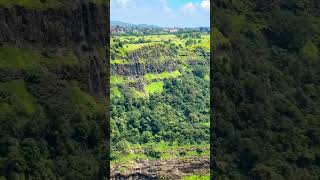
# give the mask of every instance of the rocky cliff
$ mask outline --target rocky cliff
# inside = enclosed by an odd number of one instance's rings
[[[107,72],[107,57],[104,51],[107,49],[106,33],[108,29],[108,21],[107,12],[108,8],[106,4],[99,5],[85,1],[79,1],[70,6],[63,6],[58,8],[38,9],[32,9],[19,6],[8,7],[0,6],[0,40],[1,44],[10,44],[19,47],[29,47],[41,50],[43,54],[51,51],[58,52],[58,50],[67,51],[72,51],[83,64],[79,71],[83,83],[87,84],[87,88],[91,93],[102,97],[106,89],[105,79]],[[17,74],[23,74],[21,72]]]
[[[104,179],[108,167],[106,162],[107,152],[107,145],[105,139],[108,139],[106,114],[110,113],[106,109],[108,98],[108,62],[107,41],[109,5],[107,0],[97,3],[92,0],[84,0],[14,1],[0,2],[0,119],[0,147],[0,179]]]

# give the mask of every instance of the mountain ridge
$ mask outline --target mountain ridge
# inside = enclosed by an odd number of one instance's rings
[[[111,19],[110,24],[111,27],[121,26],[119,27],[132,28],[142,29],[145,28],[161,28],[160,26],[145,24],[139,24],[129,23],[121,21],[112,21]]]

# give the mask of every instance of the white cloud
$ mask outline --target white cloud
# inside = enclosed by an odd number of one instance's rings
[[[192,10],[195,9],[195,5],[191,2],[190,2],[184,5],[185,10],[186,9]]]
[[[130,6],[131,6],[134,1],[132,0],[111,0],[111,10],[117,8],[126,8]]]
[[[210,1],[208,0],[203,0],[200,5],[201,5],[201,7],[207,10],[210,10]]]
[[[129,0],[117,0],[118,3],[124,5],[128,4]]]

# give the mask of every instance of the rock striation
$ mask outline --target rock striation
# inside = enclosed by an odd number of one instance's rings
[[[105,78],[107,74],[108,65],[106,52],[100,53],[107,50],[107,41],[108,15],[108,8],[106,4],[97,5],[97,4],[84,1],[75,1],[72,6],[64,6],[57,8],[42,9],[21,7],[22,6],[6,7],[0,6],[0,45],[9,44],[20,48],[25,46],[35,49],[40,50],[46,53],[46,51],[69,51],[77,56],[81,66],[74,76],[81,80],[85,89],[89,91],[94,95],[102,98],[107,90]],[[0,77],[2,81],[9,79],[21,78],[25,72],[17,71],[15,72],[9,72],[1,73]],[[61,74],[67,73],[63,71]]]

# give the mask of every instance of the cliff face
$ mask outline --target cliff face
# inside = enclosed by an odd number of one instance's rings
[[[68,7],[53,9],[30,9],[17,6],[10,8],[0,7],[0,24],[2,28],[0,30],[0,42],[27,43],[38,44],[45,47],[56,46],[63,47],[61,46],[79,45],[79,43],[84,46],[87,44],[89,45],[100,44],[100,45],[105,44],[106,31],[107,25],[107,17],[106,15],[107,7],[103,5],[101,6],[91,3],[82,3],[75,7]]]
[[[12,44],[15,46],[22,47],[27,46],[44,51],[42,52],[59,50],[72,51],[82,63],[82,66],[79,70],[78,75],[85,85],[87,84],[86,88],[93,94],[102,97],[106,89],[105,79],[107,72],[107,57],[105,53],[107,42],[106,44],[107,20],[108,22],[107,11],[108,7],[105,5],[97,5],[93,3],[83,2],[70,7],[43,9],[33,9],[17,6],[10,8],[0,7],[0,40],[1,44]],[[22,74],[21,72],[16,74]]]
[[[76,1],[70,6],[61,6],[50,8],[33,8],[21,6],[4,6],[0,2],[0,124],[0,147],[0,179],[102,179],[106,174],[106,146],[105,141],[108,135],[106,131],[107,125],[106,116],[107,82],[106,78],[108,74],[107,52],[108,12],[109,6],[107,0],[104,5],[83,1]]]
[[[177,65],[177,63],[174,59],[173,53],[167,48],[165,46],[161,45],[157,45],[155,46],[147,46],[136,50],[129,53],[128,55],[129,63],[125,64],[115,64],[111,65],[110,72],[111,70],[111,74],[116,74],[124,76],[142,76],[146,73],[160,73],[166,71],[170,71],[174,70]],[[162,57],[162,60],[159,59]]]

